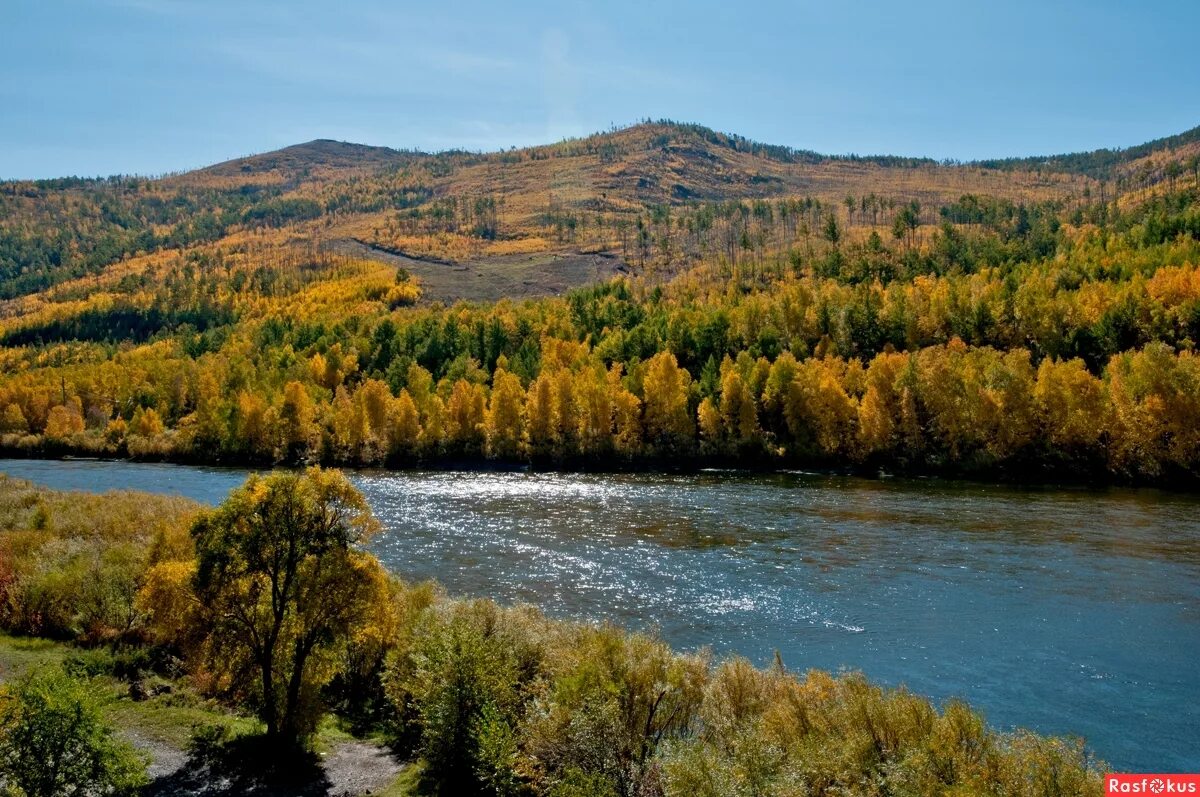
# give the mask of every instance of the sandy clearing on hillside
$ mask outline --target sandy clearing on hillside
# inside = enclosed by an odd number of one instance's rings
[[[331,243],[331,248],[340,254],[382,262],[404,268],[419,280],[422,288],[422,302],[493,301],[503,298],[520,299],[561,294],[573,288],[606,281],[616,275],[629,272],[626,265],[618,256],[603,254],[543,253],[494,256],[453,263],[415,257],[389,252],[353,239]]]

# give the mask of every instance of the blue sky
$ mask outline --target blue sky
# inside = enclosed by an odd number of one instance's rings
[[[1131,145],[1200,125],[1200,60],[1195,54],[1200,2],[877,2],[873,0],[808,2],[520,2],[442,3],[183,0],[0,0],[0,178],[177,171],[321,137],[397,147],[492,149],[546,142],[651,117],[694,121],[768,142],[834,153],[887,153],[966,159]]]

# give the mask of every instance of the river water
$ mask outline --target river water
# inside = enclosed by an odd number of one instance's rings
[[[858,669],[874,680],[937,698],[963,697],[1001,728],[1026,727],[1045,733],[1084,735],[1095,754],[1122,770],[1200,772],[1200,498],[1151,490],[1026,489],[942,481],[876,480],[805,474],[617,475],[418,471],[352,474],[386,528],[369,546],[390,568],[408,579],[436,578],[454,594],[532,603],[557,616],[612,620],[631,628],[653,628],[678,648],[710,646],[718,653],[737,652],[763,664],[778,650],[788,668]],[[137,489],[179,494],[215,504],[246,477],[243,470],[117,462],[0,460],[0,471],[55,488],[84,490]]]

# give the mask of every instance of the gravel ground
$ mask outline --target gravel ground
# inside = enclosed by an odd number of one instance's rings
[[[147,771],[152,781],[145,794],[149,797],[223,797],[235,795],[254,795],[258,797],[282,797],[294,795],[330,797],[358,797],[377,793],[393,782],[405,766],[385,748],[364,741],[348,741],[339,743],[319,759],[319,768],[312,779],[302,785],[269,785],[255,781],[253,771],[234,777],[224,773],[214,773],[206,767],[193,765],[184,751],[127,731],[126,736],[134,746],[146,753],[152,759]],[[300,767],[310,766],[310,762],[297,762]]]

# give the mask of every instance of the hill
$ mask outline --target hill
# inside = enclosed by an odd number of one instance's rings
[[[51,180],[0,183],[0,446],[22,451],[261,461],[321,460],[360,464],[472,459],[619,466],[714,462],[795,464],[1054,478],[1194,482],[1200,472],[1200,362],[1192,353],[1200,334],[1200,175],[1193,132],[1115,153],[967,164],[882,156],[831,156],[758,143],[693,125],[659,121],[539,147],[490,153],[406,151],[321,140],[161,179]]]
[[[396,244],[455,260],[463,255],[445,243],[436,247],[427,240],[390,240],[374,232],[395,223],[396,213],[430,210],[439,222],[414,232],[456,234],[462,221],[490,240],[536,239],[555,214],[588,212],[617,218],[632,217],[648,203],[674,203],[804,194],[839,203],[846,195],[873,192],[934,205],[974,191],[1014,198],[1059,198],[1086,190],[1084,178],[1037,175],[1010,169],[1003,173],[900,159],[829,158],[751,143],[695,126],[659,123],[523,150],[485,154],[450,152],[433,155],[330,141],[315,141],[158,180],[129,177],[8,182],[0,184],[0,298],[31,294],[72,278],[93,274],[131,256],[213,243],[232,233],[316,221],[323,237]],[[456,209],[465,218],[445,219],[448,201],[493,203],[481,213]],[[515,249],[543,251],[553,248],[534,240]]]
[[[1179,162],[1186,161],[1192,169],[1196,169],[1196,158],[1200,153],[1200,125],[1182,133],[1154,140],[1140,145],[1123,148],[1110,149],[1106,148],[1085,152],[1023,158],[1014,158],[978,161],[977,165],[985,168],[1030,171],[1045,170],[1054,172],[1081,174],[1097,180],[1106,180],[1128,175],[1136,171],[1136,167],[1146,165],[1147,159],[1157,155],[1166,155],[1168,160]]]
[[[268,175],[284,180],[299,180],[323,170],[356,171],[368,171],[425,157],[425,153],[396,151],[388,148],[323,139],[319,139],[270,152],[232,160],[194,171],[176,178],[180,183],[189,184],[203,183],[208,178],[224,178],[239,181],[258,178]]]
[[[560,241],[538,242],[548,228],[598,219],[611,224],[632,219],[647,206],[804,196],[831,205],[868,197],[873,222],[891,223],[877,203],[893,208],[915,201],[932,210],[972,193],[1013,201],[1077,201],[1102,191],[1096,175],[1112,177],[1116,162],[1143,185],[1166,177],[1169,167],[1156,161],[1176,148],[1191,156],[1197,131],[1122,151],[969,164],[880,156],[831,156],[761,144],[694,125],[658,122],[527,149],[483,154],[458,152],[432,154],[320,140],[156,180],[123,177],[100,180],[73,179],[0,183],[0,298],[34,293],[70,278],[91,274],[130,256],[211,243],[238,231],[316,221],[323,239],[360,241],[455,261],[471,254],[558,250]],[[463,252],[464,240],[428,241],[430,232],[456,236],[466,226],[490,241],[527,241]],[[439,217],[436,224],[412,225],[412,235],[385,234],[401,214],[418,215],[427,210]],[[448,219],[446,204],[451,201],[487,207],[455,208],[460,218]],[[1177,171],[1195,163],[1182,156]],[[592,249],[611,242],[589,239]]]
[[[68,279],[98,272],[130,256],[211,243],[239,230],[273,228],[315,220],[323,239],[352,240],[451,261],[491,253],[559,251],[561,241],[537,241],[562,224],[631,221],[648,206],[788,197],[808,197],[830,205],[868,198],[873,223],[891,223],[889,210],[916,201],[925,209],[936,209],[971,193],[1017,202],[1079,202],[1093,195],[1120,193],[1196,170],[1197,130],[1122,151],[960,164],[884,156],[831,156],[754,142],[694,125],[658,121],[541,147],[490,153],[447,152],[434,154],[320,140],[156,180],[122,177],[99,180],[68,179],[0,183],[0,298],[31,294]],[[385,234],[401,214],[427,210],[444,218],[450,201],[488,206],[455,210],[462,217],[413,227],[413,235]],[[454,235],[470,227],[490,241],[510,241],[507,247],[466,247],[466,240],[429,241],[429,232]],[[591,249],[612,242],[589,239]]]

